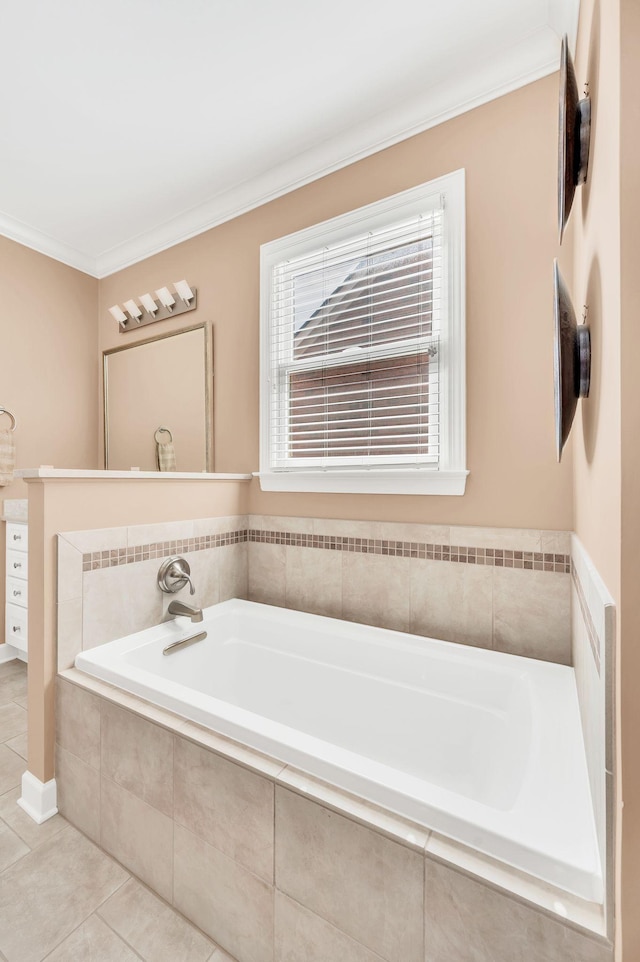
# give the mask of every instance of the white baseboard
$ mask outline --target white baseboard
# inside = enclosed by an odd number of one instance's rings
[[[17,658],[19,653],[13,646],[7,643],[2,643],[0,646],[0,664],[2,664],[13,660]]]
[[[44,783],[27,770],[22,777],[22,794],[18,801],[18,805],[36,822],[40,824],[52,817],[58,812],[57,805],[57,788],[55,778]]]

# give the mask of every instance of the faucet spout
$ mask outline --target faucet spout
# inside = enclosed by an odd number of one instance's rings
[[[175,616],[182,616],[189,617],[192,622],[203,622],[203,614],[202,609],[178,600],[173,600],[168,607],[168,613]]]

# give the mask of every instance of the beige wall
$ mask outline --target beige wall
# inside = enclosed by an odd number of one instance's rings
[[[14,436],[17,448],[17,465],[24,468],[50,463],[60,467],[94,468],[98,466],[98,370],[96,316],[98,293],[98,280],[0,236],[0,301],[2,308],[0,323],[0,404],[14,412],[18,422]],[[27,497],[26,486],[20,480],[0,488],[0,499]],[[0,525],[0,610],[4,610],[4,525]],[[0,426],[9,425],[8,419],[1,417]],[[2,618],[0,641],[5,637]]]
[[[637,695],[640,676],[640,605],[638,601],[638,576],[640,569],[640,380],[637,366],[640,355],[640,272],[638,267],[640,255],[639,230],[640,214],[640,111],[637,94],[640,77],[640,6],[637,0],[622,0],[620,7],[621,61],[621,153],[620,183],[621,197],[621,327],[622,535],[622,567],[620,621],[621,737],[623,819],[622,824],[621,852],[623,945],[625,962],[640,958],[640,918],[638,912],[640,901],[640,755],[637,748],[640,731],[640,700]]]
[[[576,63],[579,87],[588,78],[593,101],[592,158],[587,186],[579,191],[573,218],[574,252],[574,299],[577,306],[588,302],[594,352],[591,396],[578,413],[574,439],[574,496],[575,528],[617,603],[618,749],[617,807],[618,819],[618,931],[617,958],[629,962],[640,958],[640,860],[640,757],[637,750],[640,716],[637,682],[640,677],[640,606],[638,602],[638,546],[640,542],[640,382],[637,371],[640,343],[638,316],[640,289],[638,226],[640,222],[640,113],[636,93],[639,79],[640,9],[636,0],[582,0]]]
[[[583,304],[588,304],[592,341],[592,385],[589,398],[579,403],[572,434],[574,455],[574,502],[575,530],[612,594],[618,601],[620,584],[620,493],[621,471],[620,424],[620,112],[619,61],[620,41],[617,0],[582,0],[579,32],[575,63],[580,93],[588,77],[593,101],[592,135],[588,183],[576,191],[570,226],[574,249],[573,302],[579,317]]]
[[[554,463],[552,261],[557,252],[555,212],[557,78],[550,76],[302,188],[101,281],[99,319],[100,351],[151,332],[120,335],[107,307],[184,277],[198,288],[199,308],[187,319],[214,322],[215,469],[221,471],[253,471],[258,469],[259,245],[267,241],[464,166],[467,177],[467,238],[468,466],[471,472],[464,498],[262,494],[256,481],[252,486],[251,507],[256,513],[400,521],[421,521],[555,529],[572,527],[571,454],[568,450],[561,466]],[[159,331],[181,326],[181,318],[158,325]]]
[[[247,512],[246,482],[132,478],[128,479],[52,480],[33,480],[28,482],[30,529],[29,560],[30,601],[29,612],[28,769],[44,783],[54,776],[55,717],[54,713],[55,677],[57,670],[56,647],[56,605],[57,591],[56,536],[58,532],[125,526],[157,522],[243,514]]]

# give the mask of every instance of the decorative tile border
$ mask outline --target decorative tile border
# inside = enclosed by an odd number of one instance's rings
[[[205,550],[235,544],[246,542],[248,533],[246,529],[242,529],[220,534],[188,538],[148,544],[87,553],[83,554],[83,571],[89,571],[175,555],[189,552]]]
[[[250,528],[219,534],[95,552],[83,554],[83,572],[164,557],[171,555],[203,550],[248,542],[331,550],[489,566],[563,573],[570,573],[570,555],[494,548],[484,548],[405,541],[310,534],[286,531],[265,530]]]
[[[570,573],[570,555],[491,548],[482,548],[403,541],[361,538],[249,529],[247,538],[251,542],[276,544],[400,557],[414,558],[503,567],[566,573]]]
[[[584,590],[577,571],[576,566],[572,563],[571,568],[572,581],[575,587],[584,623],[586,627],[592,653],[599,677],[601,673],[600,642],[593,620],[590,609],[585,598]]]

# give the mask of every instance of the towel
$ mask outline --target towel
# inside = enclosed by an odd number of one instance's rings
[[[170,440],[166,442],[157,441],[156,445],[157,461],[158,470],[162,472],[167,472],[176,471],[176,457],[173,442],[174,441]]]
[[[13,475],[16,461],[15,448],[15,444],[11,430],[0,430],[0,486],[8,485],[13,479]]]

